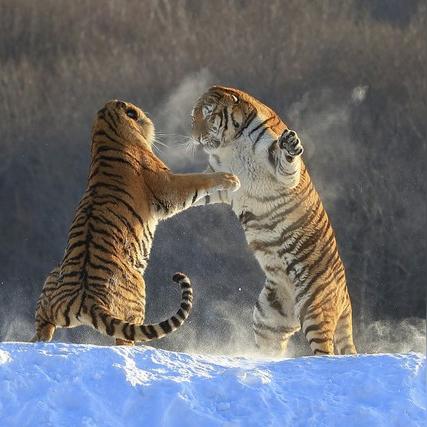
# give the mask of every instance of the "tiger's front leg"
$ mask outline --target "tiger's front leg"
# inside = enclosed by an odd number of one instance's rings
[[[231,191],[237,191],[240,186],[240,182],[237,176],[230,173],[217,172],[206,174],[178,174],[170,176],[169,189],[169,196],[173,205],[165,215],[169,216],[193,206],[197,206],[199,201],[207,200],[206,198],[214,197],[218,194],[225,194]]]
[[[273,143],[269,151],[269,156],[270,160],[275,166],[276,177],[290,188],[294,187],[299,184],[301,165],[301,156],[304,150],[299,137],[295,131],[288,129],[286,129],[276,142]]]
[[[216,204],[221,203],[230,204],[231,202],[230,192],[236,190],[219,190],[200,198],[193,203],[192,206],[204,206],[212,204]],[[204,174],[215,172],[215,171],[210,164],[204,172]]]
[[[290,164],[297,157],[302,155],[304,150],[302,145],[300,139],[297,134],[294,130],[286,129],[283,133],[279,139],[279,146],[283,151],[286,158],[287,156],[287,160]]]

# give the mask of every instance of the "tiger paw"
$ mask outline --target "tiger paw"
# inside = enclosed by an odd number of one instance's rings
[[[279,141],[279,147],[285,151],[287,156],[293,158],[301,155],[304,150],[300,140],[296,132],[287,128],[280,137],[278,143]]]
[[[215,177],[217,182],[216,186],[216,190],[224,190],[237,191],[240,187],[240,182],[239,178],[235,175],[230,173],[215,173],[216,177]]]

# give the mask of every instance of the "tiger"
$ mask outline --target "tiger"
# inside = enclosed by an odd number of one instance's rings
[[[265,275],[266,280],[254,307],[252,327],[257,351],[267,356],[278,357],[285,355],[289,338],[302,329],[314,355],[349,354],[356,353],[352,329],[352,307],[346,283],[345,270],[338,251],[335,235],[328,217],[302,158],[303,146],[296,132],[288,127],[274,111],[250,95],[240,90],[221,86],[212,86],[196,101],[192,113],[192,140],[208,154],[208,172],[222,171],[235,172],[239,177],[242,186],[238,192],[219,191],[200,200],[197,204],[227,203],[238,217],[244,231],[246,239]]]
[[[235,191],[240,185],[237,177],[229,173],[191,174],[174,174],[153,152],[155,130],[152,121],[142,110],[130,103],[118,100],[108,101],[98,112],[92,128],[91,159],[86,189],[77,208],[74,219],[69,230],[68,241],[62,261],[47,277],[38,300],[35,315],[36,334],[31,341],[51,341],[56,328],[70,328],[82,325],[88,325],[105,335],[115,338],[116,345],[129,345],[161,338],[179,328],[191,313],[193,295],[189,277],[177,272],[172,278],[181,287],[181,300],[179,308],[173,316],[157,324],[143,324],[145,315],[145,284],[143,275],[147,265],[156,227],[160,221],[170,217],[192,206],[201,198],[220,190]]]

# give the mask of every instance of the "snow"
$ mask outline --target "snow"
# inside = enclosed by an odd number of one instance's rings
[[[1,343],[0,348],[0,426],[115,426],[163,426],[168,427],[249,426],[388,426],[427,426],[426,395],[426,356],[417,353],[323,357],[307,357],[277,361],[264,361],[245,358],[193,355],[164,351],[145,346],[130,347],[107,347],[53,343],[47,344]]]

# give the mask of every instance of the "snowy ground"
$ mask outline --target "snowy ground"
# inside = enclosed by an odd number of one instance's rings
[[[427,426],[426,398],[426,367],[425,356],[419,354],[399,355],[361,355],[353,357],[310,357],[272,362],[239,358],[199,356],[164,351],[146,347],[125,348],[62,344],[42,344],[2,343],[0,347],[0,426],[148,426],[195,426],[199,427],[218,426],[359,426]]]

